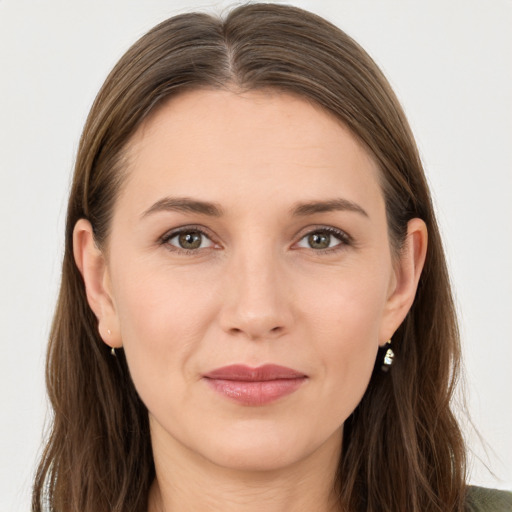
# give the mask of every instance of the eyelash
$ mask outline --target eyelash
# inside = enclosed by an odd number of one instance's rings
[[[180,253],[186,255],[197,255],[199,249],[188,249],[175,246],[171,245],[169,241],[183,233],[188,233],[193,232],[197,233],[206,238],[212,242],[212,244],[216,244],[215,243],[210,235],[202,228],[198,226],[190,225],[192,226],[184,226],[166,233],[160,238],[159,243],[166,246],[167,250],[174,252]]]
[[[342,250],[347,246],[354,245],[352,238],[345,232],[339,229],[329,226],[319,226],[308,230],[305,234],[300,237],[299,242],[311,235],[317,233],[326,233],[333,236],[334,238],[338,239],[339,243],[332,247],[328,247],[323,249],[318,249],[308,248],[318,254],[333,253]]]
[[[345,232],[336,228],[328,226],[319,226],[309,230],[300,237],[299,241],[294,244],[295,245],[307,237],[317,233],[326,233],[333,236],[340,241],[334,247],[329,247],[322,249],[318,249],[308,248],[314,252],[322,254],[336,252],[347,246],[353,245],[353,239]],[[159,243],[166,246],[168,250],[186,255],[197,255],[200,248],[192,249],[181,248],[170,244],[169,241],[178,236],[182,233],[195,232],[208,239],[215,246],[215,242],[209,234],[201,226],[191,226],[184,226],[166,233],[159,239]]]

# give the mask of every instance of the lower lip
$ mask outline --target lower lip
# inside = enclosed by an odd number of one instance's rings
[[[265,381],[238,381],[219,379],[206,378],[207,383],[217,392],[241,404],[254,406],[267,404],[275,401],[296,391],[305,381],[306,377],[289,379],[280,379]]]

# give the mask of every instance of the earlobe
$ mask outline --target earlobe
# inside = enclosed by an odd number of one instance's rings
[[[417,217],[408,222],[407,236],[398,261],[394,275],[393,285],[387,300],[386,310],[381,332],[379,343],[382,347],[390,339],[403,321],[413,304],[422,270],[425,262],[428,239],[428,234],[425,222]]]
[[[109,284],[109,274],[104,254],[96,245],[91,224],[85,219],[80,219],[75,225],[73,233],[73,251],[75,262],[83,278],[87,300],[98,321],[98,328],[100,335],[106,344],[112,347],[118,347],[122,345],[120,338],[117,317]]]

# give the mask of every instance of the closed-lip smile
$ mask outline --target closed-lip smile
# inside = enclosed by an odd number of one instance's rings
[[[273,364],[267,364],[257,367],[252,367],[241,364],[236,364],[219,368],[204,374],[203,378],[210,387],[222,395],[241,404],[254,406],[267,404],[292,393],[298,389],[308,378],[305,373],[286,367]]]

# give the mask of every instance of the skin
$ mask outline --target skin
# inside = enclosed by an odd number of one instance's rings
[[[74,231],[75,260],[84,277],[89,303],[98,318],[99,332],[108,346],[124,348],[134,383],[148,409],[157,477],[150,494],[149,511],[259,510],[282,511],[337,510],[331,491],[341,449],[343,424],[362,398],[370,378],[378,348],[391,338],[412,304],[425,256],[427,235],[424,223],[417,218],[409,221],[407,241],[399,259],[391,251],[378,167],[356,138],[336,119],[302,99],[282,93],[203,90],[185,93],[167,102],[142,124],[129,144],[127,178],[114,209],[111,235],[103,252],[94,245],[90,223],[81,219]],[[305,373],[308,377],[296,392],[263,406],[245,406],[212,390],[202,377],[206,372],[234,363],[256,366],[273,362]],[[223,215],[214,216],[201,212],[161,206],[163,198],[185,198],[216,203]],[[189,235],[202,229],[200,248],[184,251],[174,230],[185,227]],[[342,208],[296,213],[297,205],[343,199]],[[312,232],[328,242],[328,250],[311,245]]]

